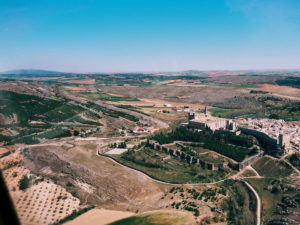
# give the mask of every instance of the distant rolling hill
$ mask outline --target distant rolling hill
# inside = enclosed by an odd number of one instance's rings
[[[61,72],[55,71],[42,70],[34,69],[20,69],[18,70],[12,70],[1,72],[0,71],[0,76],[5,76],[22,77],[29,77],[46,76],[52,76],[63,75],[72,74],[70,73]]]

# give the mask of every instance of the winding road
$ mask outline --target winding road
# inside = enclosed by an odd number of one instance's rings
[[[241,180],[236,176],[234,175],[230,177],[214,182],[208,183],[172,183],[159,180],[150,176],[144,172],[127,166],[120,163],[112,158],[108,156],[101,155],[99,147],[96,151],[96,155],[100,157],[103,157],[108,159],[122,167],[126,168],[141,174],[151,180],[151,181],[167,185],[178,186],[186,185],[195,186],[199,186],[212,185],[216,184],[221,183],[227,180],[232,180],[236,179],[237,180]],[[257,208],[256,213],[257,221],[257,225],[260,225],[261,221],[261,202],[260,198],[258,194],[255,190],[248,182],[244,181],[243,181],[254,194],[257,200]],[[49,146],[60,146],[64,144],[67,140],[57,142],[53,143],[47,143],[32,145],[22,145],[20,150],[25,148],[28,147]]]
[[[208,183],[173,183],[162,181],[158,179],[152,177],[146,173],[137,169],[132,168],[123,164],[108,156],[107,156],[100,154],[100,152],[98,148],[97,151],[97,156],[106,158],[119,165],[122,167],[129,169],[148,177],[151,180],[155,182],[161,183],[162,184],[178,186],[185,185],[198,186],[214,184],[220,183],[230,179],[232,178],[227,178],[219,181]]]
[[[156,179],[141,171],[127,166],[122,164],[110,157],[109,156],[101,155],[99,149],[97,149],[97,153],[96,151],[97,156],[107,158],[118,165],[134,171],[148,177],[148,179],[149,179],[155,182],[168,185],[179,186],[185,185],[198,186],[211,185],[220,183],[226,181],[226,180],[237,179],[237,177],[232,176],[235,178],[230,177],[219,181],[208,183],[172,183],[163,181]],[[257,222],[256,224],[259,225],[261,224],[261,202],[260,198],[258,194],[255,190],[248,182],[244,181],[243,181],[247,186],[254,194],[257,200],[256,214]]]
[[[255,190],[248,182],[244,181],[245,183],[249,188],[255,195],[257,200],[257,208],[256,212],[257,220],[257,225],[260,225],[261,223],[261,202],[260,198],[258,194]]]

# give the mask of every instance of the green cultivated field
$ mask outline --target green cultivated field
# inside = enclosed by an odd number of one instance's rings
[[[252,88],[250,89],[254,88],[258,88],[259,86],[254,85],[240,84],[218,84],[218,86],[230,87],[239,88]]]
[[[140,108],[129,105],[115,105],[119,108],[127,109],[128,110],[137,112],[142,114],[147,115],[149,116],[150,115],[141,111],[140,112]]]
[[[221,113],[231,110],[229,109],[219,108],[215,107],[217,108],[212,108],[207,110],[212,113],[214,115],[217,113]]]
[[[136,122],[140,120],[136,117],[126,113],[109,109],[101,106],[92,102],[88,102],[86,105],[86,107],[93,109],[111,117],[117,118],[122,117],[129,120]]]
[[[256,85],[246,84],[238,84],[222,83],[216,83],[206,82],[202,82],[204,83],[199,83],[197,84],[204,85],[214,86],[223,87],[231,87],[236,88],[251,89],[258,88],[260,87]]]
[[[10,128],[19,133],[15,136],[10,136],[0,135],[0,141],[4,141],[11,144],[16,143],[23,143],[32,144],[40,142],[36,138],[54,138],[71,136],[70,130],[57,125],[56,123],[63,122],[75,122],[87,126],[102,126],[102,124],[96,121],[101,118],[99,115],[88,111],[82,107],[73,105],[66,102],[36,96],[32,95],[20,94],[8,91],[0,91],[1,100],[0,100],[1,114],[8,118],[10,118],[16,115],[17,119],[14,123],[6,125],[0,125],[0,129],[5,129]],[[89,119],[84,119],[81,115],[86,115],[84,116]],[[30,135],[36,133],[41,133],[33,136]],[[34,121],[39,123],[30,123]],[[51,130],[45,130],[51,128]]]
[[[105,93],[100,93],[102,94],[89,94],[88,96],[91,98],[107,101],[117,101],[115,102],[120,101],[140,101],[139,99],[135,98],[122,97],[110,95]]]

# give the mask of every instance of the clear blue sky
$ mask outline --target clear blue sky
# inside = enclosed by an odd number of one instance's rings
[[[300,0],[71,0],[0,0],[0,71],[12,69],[31,68],[78,72],[110,72],[151,71],[171,71],[193,69],[205,70],[218,69],[259,69],[300,68]]]

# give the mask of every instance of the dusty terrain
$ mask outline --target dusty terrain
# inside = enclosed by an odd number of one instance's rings
[[[128,101],[114,102],[109,102],[112,104],[116,104],[116,105],[121,103],[123,105],[142,106],[146,106],[163,107],[164,105],[165,104],[169,104],[174,107],[179,107],[188,106],[194,109],[204,108],[206,106],[202,104],[183,103],[183,102],[170,101],[158,99],[148,98],[140,98],[139,101],[132,102]]]
[[[77,210],[81,207],[79,206],[80,200],[74,197],[63,188],[55,184],[50,181],[39,183],[31,187],[21,194],[20,197],[15,199],[16,205],[16,209],[21,220],[23,224],[49,224],[57,221],[63,218],[72,213],[73,210]]]
[[[121,211],[107,210],[101,209],[93,209],[82,215],[71,221],[65,223],[65,225],[81,225],[85,224],[92,225],[104,225],[112,222],[118,220],[134,215],[135,214],[131,212]]]
[[[108,209],[130,211],[134,212],[137,210],[143,211],[159,207],[159,200],[162,194],[158,186],[145,176],[120,166],[103,157],[99,157],[95,155],[96,149],[92,149],[87,151],[80,148],[63,149],[60,147],[38,147],[30,149],[26,151],[24,160],[25,166],[35,173],[38,173],[48,177],[56,177],[57,183],[67,188],[67,190],[73,193],[80,198],[82,204],[91,204]],[[71,186],[67,186],[67,182],[73,183]],[[89,190],[82,186],[85,183]]]
[[[122,94],[132,98],[147,98],[165,100],[172,102],[176,102],[197,104],[201,104],[209,102],[221,102],[227,98],[232,98],[237,95],[244,95],[249,93],[248,89],[237,88],[211,87],[178,87],[166,86],[144,87],[121,87],[103,86],[103,91],[107,93]]]
[[[270,84],[265,84],[258,90],[261,90],[269,92],[279,96],[280,97],[289,97],[292,99],[296,100],[300,100],[300,89],[287,86],[282,86]]]
[[[104,137],[117,136],[119,142],[126,138],[119,137],[118,129],[124,128],[132,130],[137,126],[148,126],[143,123],[158,127],[165,127],[176,122],[185,122],[187,118],[187,112],[178,112],[172,111],[171,107],[163,107],[164,104],[169,104],[173,107],[179,107],[188,106],[194,110],[203,109],[206,104],[226,103],[229,99],[255,97],[259,94],[250,94],[250,90],[265,91],[269,92],[260,94],[266,97],[271,95],[298,100],[300,99],[300,89],[275,85],[275,81],[280,78],[273,76],[269,77],[263,76],[254,77],[248,76],[218,76],[212,78],[209,82],[217,82],[211,85],[202,81],[198,83],[185,80],[171,80],[159,82],[153,86],[134,86],[129,83],[122,86],[115,85],[97,85],[102,78],[96,77],[79,80],[66,80],[62,77],[58,84],[50,82],[43,82],[52,79],[40,78],[34,78],[26,80],[18,79],[11,81],[0,82],[0,89],[8,90],[61,100],[75,104],[82,104],[87,101],[99,102],[99,105],[108,109],[124,112],[139,118],[139,123],[122,117],[112,117],[99,111],[100,121],[104,126],[99,126],[99,132],[65,139],[43,139],[43,144],[26,147],[21,155],[16,151],[6,156],[8,150],[0,147],[0,156],[6,155],[0,159],[0,169],[4,170],[5,177],[22,223],[27,224],[48,224],[56,221],[87,205],[95,205],[98,209],[94,209],[67,224],[81,224],[89,218],[91,224],[101,221],[108,222],[124,217],[154,210],[171,208],[172,203],[187,200],[187,192],[183,198],[180,192],[176,194],[166,194],[170,186],[155,182],[145,175],[124,167],[104,157],[97,156],[96,153],[100,143],[106,144],[113,139],[100,141]],[[111,102],[89,98],[85,92],[89,91],[133,98],[137,98],[141,101],[119,101]],[[196,200],[200,213],[198,219],[217,215],[210,208],[216,206],[220,208],[221,202]],[[140,107],[139,110],[150,115],[151,120],[145,115],[129,110],[118,108],[114,105],[151,106],[153,107]],[[24,191],[19,191],[19,182],[25,174],[30,178],[30,186]],[[244,177],[263,178],[253,168],[244,173]],[[17,131],[12,128],[2,127],[1,135],[17,135]],[[238,88],[230,86],[231,84],[259,85],[259,88]],[[71,122],[69,123],[78,131],[91,129]],[[42,122],[33,120],[28,124],[35,125]],[[171,113],[156,112],[158,109],[166,110]],[[217,86],[224,83],[229,86]],[[120,153],[120,151],[111,150],[115,153]],[[71,83],[74,85],[67,85],[62,83]],[[5,117],[7,121],[14,119]],[[60,141],[66,144],[59,145]],[[89,137],[91,141],[87,141]]]
[[[95,84],[95,80],[93,79],[85,79],[83,80],[66,80],[65,83],[76,84]]]
[[[54,223],[72,213],[73,210],[79,210],[80,199],[74,197],[66,191],[66,189],[56,184],[51,180],[42,178],[31,173],[32,172],[22,165],[23,157],[16,152],[0,159],[0,168],[3,169],[3,175],[17,212],[19,218],[22,224],[29,225],[38,225]],[[19,184],[24,175],[28,177],[31,184],[24,190],[20,190]]]
[[[76,91],[86,91],[86,88],[82,86],[77,86],[79,87],[75,86],[63,86],[63,88],[67,89],[65,90]]]

